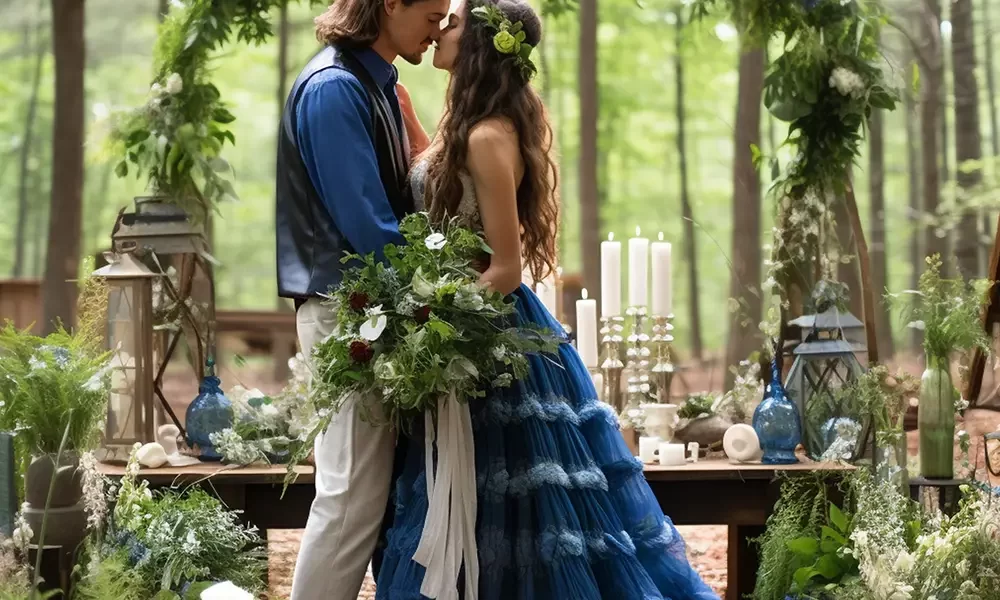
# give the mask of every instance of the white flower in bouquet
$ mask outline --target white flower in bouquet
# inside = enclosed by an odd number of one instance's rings
[[[157,98],[162,95],[166,91],[160,83],[153,83],[151,86],[149,95],[154,98]]]
[[[442,233],[436,232],[427,236],[424,241],[426,247],[431,250],[440,250],[447,244],[447,238]]]
[[[388,319],[382,309],[382,304],[368,310],[369,319],[362,324],[359,329],[359,333],[361,337],[369,341],[376,341],[384,331],[388,323]]]
[[[456,307],[460,309],[475,312],[482,311],[485,306],[485,302],[482,296],[482,288],[474,284],[469,284],[461,287],[457,290],[454,301]]]
[[[492,383],[494,387],[508,387],[512,384],[513,380],[513,376],[509,373],[504,373],[497,376]]]
[[[418,297],[428,298],[434,295],[436,287],[434,283],[430,282],[426,277],[421,268],[418,267],[412,277],[411,284],[413,291]]]
[[[166,90],[169,94],[174,95],[181,93],[183,89],[183,80],[181,75],[175,72],[169,76],[166,82]]]
[[[507,350],[505,346],[502,345],[495,347],[492,350],[494,358],[498,361],[502,361],[506,358],[507,354]]]
[[[829,79],[829,83],[830,87],[836,88],[840,94],[857,99],[861,98],[864,94],[865,86],[864,80],[856,73],[843,67],[836,67],[832,72]]]

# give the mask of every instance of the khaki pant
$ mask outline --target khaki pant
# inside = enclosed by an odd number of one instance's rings
[[[360,420],[356,410],[349,405],[337,415],[325,433],[317,438],[315,446],[315,476],[316,496],[311,508],[295,569],[291,600],[356,600],[376,544],[388,499],[392,474],[395,439],[388,427],[374,427]],[[313,346],[331,333],[334,327],[333,314],[316,299],[308,301],[298,309],[296,317],[298,339],[304,354],[308,356]]]

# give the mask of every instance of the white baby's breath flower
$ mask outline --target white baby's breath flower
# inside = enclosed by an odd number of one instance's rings
[[[440,250],[446,245],[447,241],[446,237],[440,233],[436,232],[427,236],[424,241],[427,248],[431,250]]]
[[[183,89],[184,84],[181,74],[174,72],[168,78],[165,87],[167,92],[172,95],[180,94]]]

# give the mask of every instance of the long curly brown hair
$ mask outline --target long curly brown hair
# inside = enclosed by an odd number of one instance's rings
[[[524,259],[534,280],[541,280],[554,270],[557,260],[556,238],[559,218],[558,172],[552,153],[554,136],[545,107],[539,95],[525,78],[513,56],[500,53],[493,45],[494,32],[470,12],[474,7],[493,3],[513,23],[522,22],[526,42],[537,48],[542,36],[541,20],[525,0],[467,0],[463,17],[465,23],[448,87],[446,108],[438,127],[438,136],[430,153],[426,194],[432,218],[439,221],[456,214],[464,189],[458,173],[466,166],[469,132],[478,123],[486,118],[499,117],[508,119],[516,129],[525,166],[525,174],[517,190],[517,205]]]

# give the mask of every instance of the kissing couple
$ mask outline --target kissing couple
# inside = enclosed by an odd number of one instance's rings
[[[425,210],[438,224],[451,219],[482,233],[493,254],[479,267],[481,284],[511,296],[519,323],[542,326],[565,336],[561,327],[521,278],[526,267],[537,281],[554,269],[559,215],[558,181],[551,126],[544,105],[531,82],[536,70],[531,56],[543,38],[540,17],[525,0],[411,0],[338,0],[316,19],[317,36],[324,46],[302,71],[291,90],[280,123],[277,169],[276,234],[279,295],[295,300],[298,338],[304,354],[333,332],[336,322],[320,296],[341,282],[344,252],[380,255],[385,245],[404,243],[397,224],[408,214]],[[295,570],[292,600],[356,600],[370,561],[377,581],[377,598],[387,600],[453,599],[478,600],[709,600],[718,598],[689,565],[683,540],[646,483],[641,463],[627,449],[613,411],[598,399],[591,377],[574,348],[566,341],[552,357],[529,356],[530,375],[469,404],[474,444],[476,514],[471,554],[450,546],[451,539],[432,540],[446,559],[426,568],[414,558],[423,539],[429,511],[427,465],[441,458],[438,448],[427,458],[423,432],[410,437],[363,421],[352,405],[342,410],[315,444],[316,491]],[[392,64],[399,56],[416,65],[434,44],[433,65],[450,73],[444,113],[432,138],[425,134]]]

